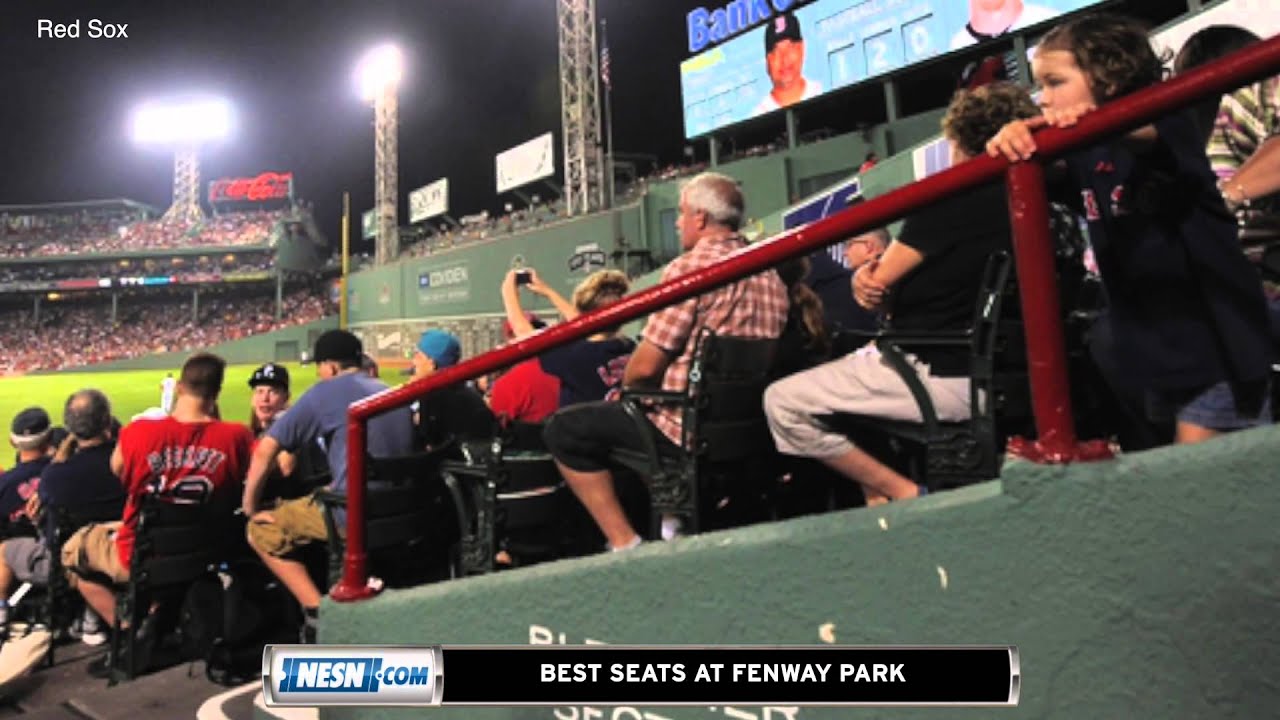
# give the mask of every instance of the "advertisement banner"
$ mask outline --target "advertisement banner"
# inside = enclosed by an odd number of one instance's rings
[[[1024,2],[1015,19],[1004,18],[1004,8],[984,9],[985,2],[954,0],[820,0],[794,9],[787,2],[747,3],[758,12],[736,13],[729,7],[696,9],[686,17],[690,49],[706,47],[713,42],[725,41],[682,62],[680,69],[686,138],[702,136],[718,128],[772,112],[960,48],[964,48],[1021,29],[1046,23],[1061,15],[1097,4],[1101,0],[1039,0]]]
[[[437,181],[409,193],[409,223],[416,223],[448,212],[448,178],[443,178]]]
[[[289,173],[264,172],[254,178],[227,178],[210,181],[208,197],[210,204],[245,202],[259,202],[288,199],[292,196],[293,174]]]
[[[500,193],[535,181],[553,175],[555,160],[553,146],[553,134],[548,132],[536,138],[501,153],[495,157],[496,181],[496,191]]]

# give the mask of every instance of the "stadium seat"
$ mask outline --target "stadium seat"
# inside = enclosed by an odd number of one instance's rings
[[[1008,253],[993,254],[985,267],[971,327],[963,331],[924,333],[887,329],[873,336],[883,356],[907,385],[920,410],[922,422],[893,421],[881,417],[839,413],[825,419],[834,429],[864,441],[865,436],[887,435],[906,446],[910,478],[934,491],[997,477],[1003,456],[1003,435],[997,419],[1008,409],[1011,416],[1026,416],[1026,377],[1024,372],[996,373],[997,357],[1003,354],[1004,337],[1001,310],[1012,269]],[[907,359],[904,346],[924,346],[965,348],[970,354],[970,399],[973,412],[968,420],[953,422],[939,421],[932,399]]]
[[[720,336],[708,331],[697,338],[686,392],[625,390],[621,399],[647,446],[642,452],[616,448],[610,457],[617,463],[647,479],[651,499],[653,536],[659,536],[663,515],[679,516],[684,532],[699,533],[709,521],[719,528],[767,519],[769,476],[776,454],[761,402],[777,347],[777,340]],[[653,404],[677,406],[683,417],[683,437],[679,451],[668,454],[659,450],[644,408]]]
[[[365,550],[370,555],[370,568],[391,586],[405,586],[447,578],[457,575],[458,529],[466,524],[459,510],[463,502],[444,481],[440,472],[440,464],[453,448],[393,458],[369,458],[365,498]],[[345,522],[340,522],[339,511],[347,507],[347,495],[321,490],[315,494],[324,504],[329,556],[329,583],[335,583],[341,575],[345,548]]]
[[[52,528],[52,535],[43,539],[49,550],[49,573],[43,596],[37,610],[36,623],[42,623],[52,631],[68,626],[83,603],[78,593],[74,592],[67,581],[61,561],[61,549],[64,542],[78,529],[92,522],[107,522],[121,519],[123,510],[123,497],[118,500],[67,507],[54,505],[46,509],[52,519],[49,525],[41,525],[42,530],[47,527]],[[53,666],[56,642],[51,645],[45,661],[47,665]]]
[[[488,444],[476,443],[467,445],[464,460],[444,462],[443,467],[445,480],[456,488],[463,502],[460,560],[462,575],[483,574],[497,569],[496,556],[505,552],[512,567],[592,552],[597,543],[590,519],[565,484],[552,458],[546,451],[542,441],[540,424],[513,423]]]
[[[112,629],[109,656],[109,686],[130,679],[147,670],[145,657],[139,663],[139,655],[144,645],[150,649],[158,643],[159,637],[146,638],[144,644],[139,644],[139,632],[143,625],[156,625],[150,615],[153,605],[163,600],[180,599],[193,581],[215,569],[224,558],[224,540],[236,537],[229,529],[234,518],[229,512],[222,518],[211,505],[165,502],[148,493],[142,497],[128,584],[116,587],[116,618]]]

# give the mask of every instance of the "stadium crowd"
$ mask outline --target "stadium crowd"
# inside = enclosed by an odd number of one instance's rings
[[[686,393],[700,344],[708,333],[777,348],[792,359],[755,402],[783,463],[809,459],[858,489],[868,506],[917,498],[931,489],[831,423],[834,414],[920,423],[923,414],[902,373],[914,374],[944,422],[971,418],[970,353],[924,344],[910,347],[897,366],[876,343],[835,353],[836,304],[821,301],[839,289],[864,312],[853,324],[941,336],[965,331],[973,321],[984,268],[1012,250],[1005,188],[995,183],[937,201],[906,218],[896,239],[879,230],[847,241],[845,268],[780,268],[745,277],[651,314],[637,342],[610,328],[512,367],[478,391],[466,385],[450,385],[370,421],[367,448],[374,459],[436,453],[461,461],[466,442],[490,443],[500,426],[535,423],[561,477],[589,514],[608,550],[624,551],[650,539],[636,529],[620,495],[619,452],[651,452],[667,458],[691,451],[687,415],[665,404],[630,406],[616,400],[620,389]],[[1280,189],[1280,173],[1241,179],[1254,157],[1275,152],[1280,120],[1269,114],[1255,149],[1230,168],[1206,157],[1206,138],[1242,126],[1220,109],[1209,126],[1180,111],[1132,132],[1129,143],[1102,143],[1067,156],[1061,177],[1063,200],[1087,225],[1097,272],[1072,255],[1061,273],[1092,273],[1108,292],[1085,348],[1129,418],[1152,427],[1155,444],[1206,441],[1217,435],[1273,422],[1269,388],[1276,342],[1259,273],[1240,249],[1240,229],[1228,209],[1244,209]],[[286,370],[269,363],[247,378],[254,391],[253,430],[217,417],[225,367],[220,359],[198,351],[183,366],[172,412],[110,430],[108,399],[79,392],[63,408],[64,423],[98,472],[118,475],[125,508],[120,520],[79,529],[61,549],[70,578],[94,612],[110,623],[117,608],[102,579],[127,583],[139,502],[147,492],[178,501],[185,482],[200,477],[200,501],[227,518],[240,509],[243,530],[222,540],[246,543],[297,600],[303,641],[314,642],[322,591],[306,561],[308,550],[332,541],[316,489],[278,480],[321,476],[329,495],[344,496],[348,481],[345,426],[348,406],[387,387],[366,373],[362,342],[354,334],[334,329],[316,339],[313,356],[320,382],[294,400]],[[1095,108],[1160,81],[1163,70],[1141,27],[1110,15],[1084,15],[1050,30],[1036,49],[1032,68],[1042,91],[1035,102],[1025,88],[1004,81],[959,91],[948,107],[941,126],[957,162],[986,153],[1018,163],[1036,154],[1035,127],[1069,127]],[[0,334],[20,349],[16,369],[65,367],[123,354],[201,348],[240,334],[270,330],[274,321],[253,298],[218,298],[202,305],[200,321],[191,322],[189,305],[132,306],[116,328],[91,308],[56,309],[38,328],[10,319]],[[748,246],[740,231],[746,213],[744,195],[733,178],[704,171],[682,186],[676,225],[683,253],[662,272],[665,282],[720,262]],[[591,274],[566,300],[529,269],[509,272],[499,287],[512,341],[537,333],[541,322],[521,307],[522,291],[545,297],[565,320],[617,303],[629,290],[628,278],[614,269]],[[20,462],[0,479],[0,512],[9,486],[43,496],[53,461],[49,413],[33,407],[15,418],[10,437]],[[423,379],[462,360],[458,339],[435,328],[421,334],[412,352],[413,379]],[[326,309],[314,292],[291,293],[287,322],[298,322]],[[211,472],[182,459],[215,454],[225,460]],[[681,517],[662,517],[661,539],[681,534]],[[1275,109],[1275,84],[1254,91]],[[517,553],[501,548],[499,563],[520,563]],[[154,644],[154,630],[139,635]]]
[[[110,321],[110,306],[98,301],[47,305],[42,311],[39,325],[33,324],[31,310],[10,311],[0,314],[0,336],[5,337],[5,351],[0,358],[0,374],[62,369],[142,356],[153,353],[191,350],[320,319],[335,312],[326,292],[309,288],[291,291],[284,296],[282,318],[275,320],[273,295],[262,293],[225,292],[202,295],[197,319],[193,319],[190,297],[153,299],[121,303],[115,324]]]
[[[275,267],[274,254],[267,252],[242,253],[232,255],[210,256],[176,256],[166,259],[149,258],[134,260],[44,263],[0,264],[0,284],[28,282],[43,282],[68,279],[94,279],[165,275],[188,281],[197,281],[230,275],[270,271]]]
[[[284,209],[220,214],[196,223],[161,219],[139,220],[123,225],[114,224],[111,220],[88,219],[79,224],[47,221],[41,217],[28,224],[0,223],[0,257],[54,256],[154,250],[194,247],[227,247],[263,245],[267,243],[273,226],[288,214]]]

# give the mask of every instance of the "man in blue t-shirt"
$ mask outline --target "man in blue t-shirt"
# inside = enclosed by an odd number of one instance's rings
[[[388,388],[385,384],[366,375],[361,369],[363,353],[361,341],[348,331],[329,330],[316,339],[314,358],[320,382],[310,389],[272,425],[255,450],[246,479],[243,501],[244,514],[249,517],[248,538],[251,546],[303,606],[306,617],[303,641],[313,641],[315,624],[321,593],[310,577],[304,563],[291,557],[296,549],[313,542],[327,542],[328,536],[320,501],[311,496],[287,500],[268,510],[260,505],[264,482],[279,451],[295,452],[309,444],[323,441],[333,479],[327,490],[345,495],[347,484],[347,414],[350,404]],[[400,408],[371,419],[368,428],[368,453],[375,457],[405,456],[413,451],[412,417],[408,408]]]
[[[46,464],[38,477],[33,479],[27,492],[14,494],[22,498],[24,511],[31,511],[31,495],[36,494],[38,511],[46,518],[44,538],[52,537],[53,515],[49,510],[54,507],[72,508],[116,501],[118,517],[123,511],[125,495],[123,486],[110,467],[110,458],[115,446],[110,436],[112,418],[109,403],[105,395],[98,390],[88,389],[72,394],[64,409],[64,423],[74,442],[74,452],[63,460]],[[48,579],[50,552],[44,541],[29,537],[17,537],[0,544],[0,604],[15,581],[44,585]],[[81,637],[89,644],[99,644],[106,641],[105,633],[87,633]]]

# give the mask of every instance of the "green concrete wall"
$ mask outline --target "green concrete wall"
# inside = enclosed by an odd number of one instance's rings
[[[201,349],[221,356],[230,364],[256,364],[269,360],[288,361],[300,359],[297,354],[305,350],[309,353],[315,336],[325,330],[337,328],[339,319],[335,316],[304,324],[224,343]],[[183,351],[154,354],[137,358],[68,369],[60,372],[105,371],[150,369],[170,369],[180,366],[194,351]]]
[[[545,718],[549,720],[697,718],[1063,718],[1273,718],[1280,703],[1280,575],[1275,569],[1280,547],[1274,512],[1280,505],[1280,427],[1268,427],[1192,448],[1165,448],[1104,463],[1055,468],[1012,463],[1001,480],[873,510],[857,510],[654,544],[620,555],[605,555],[383,594],[370,602],[345,605],[326,602],[321,612],[320,640],[325,643],[530,643],[532,638],[578,645],[588,639],[613,643],[820,644],[820,628],[828,624],[838,644],[921,644],[1012,643],[1020,647],[1023,673],[1021,704],[1017,709],[865,709],[656,708],[634,711],[563,709],[322,710],[321,718]]]

